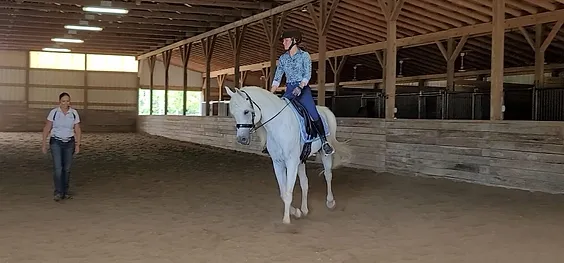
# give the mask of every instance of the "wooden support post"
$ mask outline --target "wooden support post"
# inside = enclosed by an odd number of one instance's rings
[[[183,66],[183,103],[183,114],[181,115],[186,115],[187,107],[186,102],[187,104],[187,97],[188,75],[188,63],[192,47],[192,43],[187,43],[189,44],[183,44],[185,45],[179,47],[181,55]]]
[[[154,72],[156,61],[156,57],[155,55],[148,57],[148,62],[150,70],[150,96],[149,115],[153,115],[153,101],[154,81]]]
[[[164,103],[164,115],[168,115],[168,101],[169,81],[169,71],[172,53],[173,50],[167,50],[162,53],[165,73],[164,82],[164,93],[165,91],[164,98],[165,102]]]
[[[264,88],[268,90],[271,83],[269,80],[269,76],[270,74],[271,68],[267,67],[265,67],[261,69],[262,75],[264,79]]]
[[[88,57],[89,56],[85,55],[85,62],[84,81],[84,88],[83,97],[84,95],[83,102],[84,100],[83,109],[85,112],[88,108],[88,100],[89,102],[88,95],[89,91],[88,78],[88,70],[86,70],[88,67]]]
[[[247,75],[249,71],[244,71],[241,73],[240,84],[242,86],[244,86],[245,80],[246,82]]]
[[[395,119],[396,108],[395,105],[396,89],[397,41],[397,19],[405,1],[403,0],[377,0],[380,4],[383,14],[387,21],[387,30],[386,53],[386,67],[385,74],[386,82],[385,86],[386,102],[386,111],[385,115],[386,119]]]
[[[435,41],[439,49],[447,63],[447,91],[454,91],[455,87],[454,79],[455,67],[455,63],[456,59],[459,55],[468,39],[469,35],[463,35],[455,48],[455,42],[453,38],[449,38],[447,42],[447,48],[445,49],[443,45],[440,41]]]
[[[520,31],[531,48],[535,53],[535,85],[533,91],[532,119],[537,121],[538,117],[538,105],[537,90],[544,88],[544,72],[545,54],[546,50],[550,44],[561,28],[564,23],[564,20],[559,20],[561,21],[556,22],[552,29],[546,38],[544,38],[543,28],[543,24],[535,24],[535,36],[534,41],[528,32],[524,27],[519,27]]]
[[[325,104],[325,100],[326,64],[326,53],[327,49],[326,44],[327,33],[333,17],[339,4],[340,0],[333,0],[329,12],[327,12],[327,0],[320,0],[320,6],[318,11],[316,11],[311,3],[308,3],[308,10],[312,19],[312,21],[318,35],[318,71],[317,78],[317,104],[324,106]]]
[[[276,67],[277,63],[276,48],[283,26],[285,20],[288,12],[283,12],[280,14],[271,16],[267,19],[262,20],[263,25],[265,34],[270,47],[270,67],[269,74],[265,75],[267,86],[266,84],[265,89],[270,89],[273,80]]]
[[[375,54],[382,69],[382,85],[384,88],[385,90],[386,84],[386,60],[385,60],[387,55],[385,50],[379,50],[375,52]]]
[[[218,75],[217,77],[217,81],[219,89],[218,97],[218,101],[222,101],[223,100],[223,96],[225,77],[226,79],[227,74],[222,74],[224,75]]]
[[[333,62],[330,58],[329,60],[329,64],[331,68],[334,75],[334,90],[332,98],[332,111],[335,112],[336,108],[336,96],[340,96],[340,91],[341,89],[339,85],[340,77],[340,75],[343,69],[346,62],[348,55],[347,57],[346,55],[342,57],[341,61],[339,61],[339,57],[334,57],[334,61]]]
[[[246,31],[246,25],[241,26],[243,27],[238,27],[234,29],[235,33],[230,30],[228,32],[229,34],[230,44],[234,54],[234,86],[238,88],[242,87],[241,79],[240,64],[240,55],[242,46],[242,42]],[[220,85],[220,94],[224,90],[222,85]]]
[[[216,38],[216,35],[213,35],[201,40],[202,44],[203,52],[206,59],[206,64],[205,91],[204,95],[205,101],[205,111],[206,111],[204,116],[211,116],[210,108],[211,84],[210,80],[211,66],[211,60],[214,47]]]
[[[505,25],[504,27],[505,19],[505,0],[497,0],[493,2],[493,20],[491,64],[491,91],[490,114],[490,120],[503,120],[503,113],[502,108],[504,104],[503,87],[504,79],[504,37]]]

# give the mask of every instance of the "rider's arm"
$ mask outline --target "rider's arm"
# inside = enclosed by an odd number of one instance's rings
[[[273,92],[274,93],[280,84],[280,82],[284,73],[281,63],[281,59],[279,58],[273,80],[272,85],[271,92]]]
[[[303,87],[307,85],[311,77],[312,65],[311,58],[308,52],[304,52],[304,54],[302,57],[303,68],[301,84],[300,87]]]

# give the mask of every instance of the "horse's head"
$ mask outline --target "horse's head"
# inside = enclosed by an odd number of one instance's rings
[[[230,88],[226,87],[225,88],[228,94],[231,97],[229,105],[230,114],[233,116],[236,122],[237,134],[237,142],[244,145],[249,145],[251,140],[251,133],[256,127],[257,123],[259,123],[261,119],[261,112],[259,107],[246,92],[236,88],[234,93]]]

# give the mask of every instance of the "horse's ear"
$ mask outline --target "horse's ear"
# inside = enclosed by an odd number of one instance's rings
[[[233,97],[234,93],[229,87],[226,86],[224,87],[227,92],[227,94],[231,97]]]

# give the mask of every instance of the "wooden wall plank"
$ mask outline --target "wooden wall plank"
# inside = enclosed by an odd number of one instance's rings
[[[342,141],[347,141],[353,152],[352,162],[346,166],[357,168],[391,172],[400,175],[424,176],[464,181],[485,185],[557,193],[564,193],[564,122],[503,121],[425,120],[393,120],[350,118],[337,118],[338,126],[337,137]],[[138,116],[138,131],[170,138],[263,155],[257,145],[258,141],[254,137],[250,146],[241,146],[235,142],[234,119],[227,117],[155,116]]]
[[[30,69],[27,60],[28,56],[24,53],[1,51],[0,57],[15,60],[13,61],[2,61],[0,64],[10,66],[9,68],[0,68],[0,131],[24,132],[29,131],[41,131],[50,109],[57,106],[57,98],[62,91],[71,94],[71,103],[79,112],[82,122],[82,127],[85,132],[95,132],[99,131],[112,132],[136,132],[137,111],[138,81],[137,73],[125,72],[88,72],[76,70]]]

